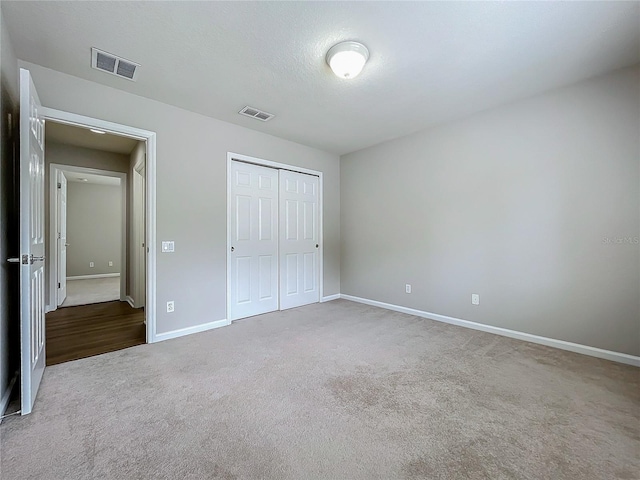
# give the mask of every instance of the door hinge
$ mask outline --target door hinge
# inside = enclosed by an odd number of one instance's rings
[[[58,282],[58,288],[61,288],[61,284],[62,283]]]
[[[57,188],[60,189],[61,189],[61,184],[59,181],[57,184]]]
[[[56,238],[61,239],[61,233],[58,233],[58,237]]]

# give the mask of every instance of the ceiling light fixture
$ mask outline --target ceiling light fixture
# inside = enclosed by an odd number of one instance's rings
[[[338,77],[349,79],[356,77],[362,70],[369,57],[369,52],[366,46],[360,43],[353,41],[346,41],[337,44],[330,48],[325,59],[327,63]]]
[[[90,129],[91,132],[98,134],[105,134],[106,132],[101,130],[95,129]]]

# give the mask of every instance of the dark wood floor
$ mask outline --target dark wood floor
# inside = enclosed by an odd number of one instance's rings
[[[146,343],[146,327],[144,323],[144,309],[133,309],[127,302],[116,301],[89,305],[60,308],[46,315],[46,365],[51,365],[118,350]]]

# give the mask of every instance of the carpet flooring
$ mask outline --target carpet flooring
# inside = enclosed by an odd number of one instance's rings
[[[640,369],[342,300],[244,319],[224,328],[48,367],[32,415],[7,417],[0,426],[0,477],[10,479],[571,479],[637,479],[640,469]]]
[[[112,301],[120,299],[120,277],[108,277],[104,278],[86,279],[67,280],[67,296],[61,306],[63,307],[83,305]]]

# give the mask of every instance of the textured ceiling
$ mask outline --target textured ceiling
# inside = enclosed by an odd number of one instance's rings
[[[107,133],[103,134],[96,134],[87,129],[50,121],[46,122],[45,137],[47,141],[68,145],[129,155],[138,143],[138,141],[133,139],[117,135]]]
[[[3,2],[2,8],[18,58],[113,87],[338,154],[350,152],[497,105],[640,62],[640,2],[88,2]],[[325,53],[334,43],[350,39],[362,41],[372,54],[360,77],[349,81],[336,78],[325,64]],[[90,69],[90,48],[94,46],[142,64],[137,84]],[[236,114],[246,104],[278,115],[267,124]]]

